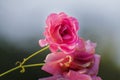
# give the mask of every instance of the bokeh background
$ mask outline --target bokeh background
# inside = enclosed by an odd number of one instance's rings
[[[0,73],[1,73],[7,70],[16,66],[15,64],[17,61],[21,61],[26,57],[40,49],[38,42],[39,39],[44,38],[43,34],[42,34],[44,30],[45,22],[46,17],[51,13],[56,12],[54,13],[64,12],[71,16],[73,16],[77,18],[80,24],[80,29],[79,33],[81,37],[85,38],[86,40],[90,39],[92,41],[97,43],[97,47],[96,52],[102,56],[100,67],[99,74],[103,79],[104,80],[120,80],[120,28],[120,0],[0,0]],[[50,75],[41,70],[40,71],[41,67],[34,67],[30,68],[27,68],[25,73],[21,74],[19,69],[6,75],[2,77],[0,77],[0,80],[37,80],[42,77],[48,76]],[[43,52],[44,53],[38,55],[33,58],[28,62],[25,64],[34,63],[38,63],[43,62],[44,58],[48,54],[49,50],[47,50]]]

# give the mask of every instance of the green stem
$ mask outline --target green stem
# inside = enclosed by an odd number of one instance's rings
[[[49,48],[49,46],[47,46],[42,49],[34,53],[26,58],[24,58],[23,62],[20,64],[22,65],[31,58],[40,53]]]
[[[7,74],[20,68],[21,68],[21,66],[17,66],[17,67],[11,69],[1,74],[0,73],[0,77],[1,77]],[[35,64],[23,65],[23,67],[30,67],[41,66],[45,64],[43,63],[38,63],[40,64]]]
[[[25,67],[31,67],[42,66],[45,64],[43,63],[38,63],[40,64],[35,64],[23,65]]]
[[[19,63],[19,66],[18,66],[7,71],[1,74],[0,73],[0,77],[13,71],[17,69],[21,68],[23,69],[19,72],[25,72],[25,67],[30,67],[39,66],[43,65],[43,63],[39,64],[36,64],[24,65],[24,63],[36,55],[44,51],[50,47],[48,46],[45,47],[38,51],[32,54],[26,58],[24,58],[22,62],[18,62],[20,61],[16,62]]]
[[[22,62],[18,62],[20,61],[16,62],[19,63],[20,68],[21,66],[21,72],[20,70],[21,73],[25,72],[25,69],[23,65],[26,63],[24,62],[26,62],[33,57],[41,52],[42,52],[50,47],[48,46],[47,46],[42,49],[34,53],[26,58],[24,58]]]

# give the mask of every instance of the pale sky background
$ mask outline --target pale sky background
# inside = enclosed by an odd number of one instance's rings
[[[97,42],[98,41],[94,40],[94,35],[96,38],[96,35],[99,42],[98,43],[98,50],[102,50],[106,44],[104,43],[110,42],[112,45],[114,49],[113,54],[110,54],[112,56],[111,59],[113,59],[119,67],[120,65],[120,40],[120,0],[0,0],[0,36],[4,36],[8,41],[14,44],[18,44],[18,48],[19,47],[25,48],[26,46],[24,43],[28,41],[29,39],[37,37],[38,39],[42,38],[43,35],[42,35],[44,28],[45,24],[45,20],[47,16],[51,13],[55,12],[59,13],[60,12],[64,12],[71,16],[73,16],[78,19],[79,23],[80,23],[81,29],[79,32],[82,37],[82,35],[84,36],[88,39],[91,39],[89,35],[93,35],[93,36],[93,41]],[[102,54],[102,52],[99,53]],[[109,56],[109,53],[107,53],[108,54]]]

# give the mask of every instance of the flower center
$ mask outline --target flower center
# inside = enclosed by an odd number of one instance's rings
[[[66,56],[65,58],[61,60],[59,64],[63,71],[68,72],[70,70],[78,71],[79,70],[85,70],[83,69],[90,68],[92,65],[92,61],[82,64],[81,64],[79,60],[77,61],[76,61],[71,57],[73,56]]]
[[[59,31],[59,32],[61,36],[64,40],[67,40],[72,38],[71,33],[67,26],[68,25],[61,25],[61,27]]]
[[[66,56],[65,58],[61,60],[59,64],[60,66],[63,70],[64,71],[69,71],[69,67],[70,67],[72,61],[72,57],[70,56]]]

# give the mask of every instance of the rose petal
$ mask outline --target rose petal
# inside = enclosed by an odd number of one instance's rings
[[[46,40],[45,39],[41,39],[40,41],[39,39],[39,45],[42,47],[46,46],[48,44]]]
[[[88,40],[84,43],[86,43],[85,48],[86,48],[86,52],[91,53],[95,53],[95,51],[96,43],[93,43],[89,40]]]
[[[92,78],[88,75],[84,74],[80,74],[79,72],[72,71],[68,71],[70,72],[64,75],[68,80],[92,80]]]
[[[49,15],[46,20],[47,27],[52,26],[54,25],[57,20],[58,22],[58,15],[55,13],[53,13]]]
[[[46,62],[44,66],[42,67],[42,71],[43,70],[49,73],[54,75],[57,74],[62,74],[62,69],[59,64],[61,60],[65,58],[66,56],[67,55],[61,52],[57,52],[59,53],[52,53],[47,55],[45,62]]]
[[[50,44],[49,49],[50,47],[51,52],[55,52],[59,49],[58,48],[55,44]]]
[[[65,57],[67,55],[62,52],[58,52],[56,53],[52,53],[48,54],[45,60],[46,63],[56,61]]]
[[[62,72],[62,70],[59,65],[57,61],[53,61],[55,62],[44,63],[46,64],[42,67],[42,71],[43,70],[49,73],[54,75],[59,74],[63,73]]]
[[[88,74],[93,75],[95,75],[95,77],[98,73],[100,60],[100,55],[96,54],[94,56],[95,61],[94,59],[94,62],[93,67],[89,69]]]

